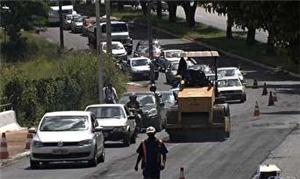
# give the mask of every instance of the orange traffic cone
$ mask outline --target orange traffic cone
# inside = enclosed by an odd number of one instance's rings
[[[0,152],[0,159],[7,159],[9,158],[9,154],[7,148],[6,136],[5,133],[2,133],[1,141]]]
[[[267,95],[268,94],[267,90],[267,86],[266,83],[264,83],[262,95]]]
[[[254,79],[252,88],[258,88],[258,83],[256,79]]]
[[[277,97],[276,92],[273,92],[273,101],[276,102],[278,101]]]
[[[31,133],[28,133],[27,136],[26,144],[25,149],[30,149],[31,144],[32,140],[33,137]]]
[[[269,99],[268,102],[268,106],[270,106],[274,105],[274,99],[273,98],[272,91],[270,91]]]
[[[184,172],[184,168],[182,166],[180,169],[180,174],[179,179],[185,179]]]
[[[255,108],[253,116],[256,117],[260,115],[260,112],[259,108],[258,103],[256,100]]]

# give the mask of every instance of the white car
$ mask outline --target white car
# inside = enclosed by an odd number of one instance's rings
[[[118,60],[127,60],[127,52],[124,46],[121,42],[116,41],[112,41],[112,56]],[[101,44],[102,48],[102,51],[105,53],[107,53],[107,46],[106,42],[102,42]]]
[[[118,141],[122,140],[124,144],[124,145],[128,146],[132,143],[136,143],[135,142],[137,135],[135,118],[133,118],[129,116],[129,112],[125,110],[125,108],[123,104],[94,104],[96,105],[91,105],[86,107],[86,111],[90,111],[94,113],[100,126],[103,128],[103,133],[106,141]]]
[[[280,176],[281,171],[276,165],[272,164],[265,164],[267,165],[263,164],[265,165],[260,165],[258,169],[257,173],[254,178],[257,179],[278,179],[282,178]]]
[[[244,102],[246,101],[246,97],[245,88],[242,84],[239,78],[235,77],[225,77],[227,78],[222,78],[218,80],[218,93],[226,98],[226,100],[241,100],[239,101]]]
[[[75,33],[80,32],[82,32],[84,18],[86,17],[82,16],[74,16],[71,21],[71,26],[70,24],[71,28],[71,31]]]
[[[102,128],[98,124],[95,116],[91,112],[79,111],[64,111],[60,112],[51,112],[44,115],[40,122],[37,131],[33,128],[29,131],[36,134],[33,139],[31,146],[30,162],[31,168],[38,168],[41,162],[43,163],[63,161],[88,161],[89,166],[96,166],[98,162],[103,162],[105,157],[104,148],[104,137],[102,133]]]
[[[159,60],[160,67],[164,70],[165,69],[172,63],[180,62],[179,61],[184,51],[183,50],[175,49],[171,49],[169,50],[163,50],[163,53],[162,51],[161,56]]]
[[[133,80],[138,79],[149,79],[150,77],[150,65],[151,61],[149,58],[145,57],[137,57],[133,58],[130,58],[124,65],[124,69],[127,74],[131,76]]]
[[[221,78],[226,77],[224,78],[229,77],[238,77],[243,83],[244,79],[243,74],[241,72],[237,67],[222,67],[224,68],[219,68],[217,69],[217,73],[219,74]]]

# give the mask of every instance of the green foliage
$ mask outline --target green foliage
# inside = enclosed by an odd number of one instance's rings
[[[76,52],[59,57],[56,61],[49,59],[41,59],[20,65],[5,65],[1,70],[0,75],[5,77],[1,81],[2,89],[1,87],[2,94],[1,98],[4,103],[12,102],[14,110],[16,110],[18,122],[24,126],[29,126],[36,125],[45,112],[67,110],[84,110],[85,106],[95,103],[98,103],[98,63],[95,54],[83,52]],[[111,81],[117,90],[118,93],[123,93],[126,88],[126,78],[121,71],[116,68],[111,60],[105,57],[104,70],[105,68],[104,77],[106,81]]]
[[[1,1],[0,6],[6,8],[2,8],[0,12],[1,14],[1,28],[2,26],[9,37],[9,41],[2,45],[1,51],[6,55],[10,61],[11,59],[14,63],[16,59],[20,59],[25,58],[26,53],[28,49],[26,42],[26,38],[21,37],[21,32],[20,34],[21,29],[28,30],[33,29],[34,25],[41,24],[45,22],[45,18],[47,15],[47,5],[44,1],[34,0],[29,1]]]

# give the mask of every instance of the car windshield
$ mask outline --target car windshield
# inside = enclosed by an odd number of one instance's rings
[[[241,82],[237,79],[230,79],[226,80],[219,80],[218,83],[218,87],[237,87],[241,86]]]
[[[111,24],[111,32],[128,32],[127,25],[124,23],[118,23],[114,24]],[[103,24],[102,27],[102,33],[106,33],[106,24]]]
[[[83,17],[75,17],[74,20],[74,22],[83,22]]]
[[[181,51],[169,51],[171,52],[166,52],[165,54],[166,58],[180,58],[181,54]]]
[[[233,76],[235,76],[235,70],[233,69],[229,70],[218,70],[218,73],[222,76],[228,77]]]
[[[136,94],[137,98],[137,100],[140,104],[141,106],[150,105],[154,105],[155,103],[153,95],[143,94]],[[121,97],[119,101],[119,103],[123,104],[127,104],[129,101],[129,95],[125,95]]]
[[[171,93],[161,93],[161,100],[166,106],[170,106],[174,104],[175,104],[175,99],[173,94]]]
[[[88,117],[86,116],[49,116],[44,118],[40,127],[40,131],[82,131],[88,129]]]
[[[117,43],[112,43],[112,49],[115,50],[120,50],[124,49],[122,45]],[[103,50],[106,50],[107,49],[107,45],[105,43],[103,46]]]
[[[119,106],[103,106],[99,107],[91,107],[86,110],[94,113],[98,119],[109,118],[120,119],[125,118],[125,115],[121,107]]]
[[[133,67],[138,66],[143,66],[148,65],[148,60],[146,59],[139,59],[137,60],[132,60],[132,65]]]

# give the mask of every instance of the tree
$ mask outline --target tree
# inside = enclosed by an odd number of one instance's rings
[[[187,23],[189,27],[194,27],[196,25],[195,20],[195,14],[197,6],[197,1],[189,0],[185,1],[181,1],[180,3],[183,8],[185,12],[186,18],[186,23]]]
[[[235,1],[214,1],[210,3],[203,4],[205,9],[209,12],[216,12],[220,15],[227,15],[227,24],[226,33],[226,37],[230,39],[232,38],[232,28],[234,24],[234,16],[236,12],[239,5],[239,2]]]
[[[167,0],[169,15],[169,22],[173,22],[172,23],[176,22],[176,14],[178,2],[177,1],[169,0],[168,2]]]
[[[33,28],[33,24],[37,16],[38,17],[46,17],[47,15],[47,5],[45,2],[37,0],[33,0],[31,1],[1,1],[0,3],[1,7],[5,7],[5,9],[1,11],[1,26],[4,28],[8,35],[11,41],[16,41],[21,38],[20,37],[20,33],[21,29],[23,29],[28,30]]]

